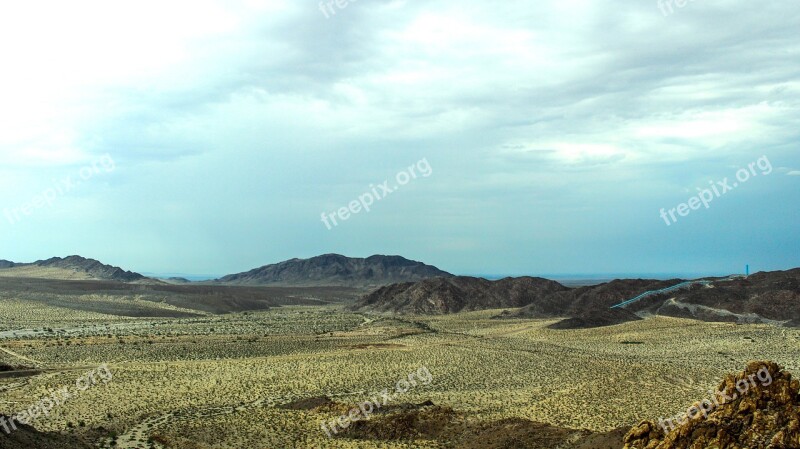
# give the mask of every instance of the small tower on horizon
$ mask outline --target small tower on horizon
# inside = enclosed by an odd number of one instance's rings
[[[749,277],[750,271],[750,267],[748,263],[746,266],[746,277]]]

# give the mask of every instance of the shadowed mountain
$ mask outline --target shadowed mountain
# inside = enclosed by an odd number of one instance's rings
[[[351,258],[336,254],[329,254],[306,259],[294,259],[257,268],[247,272],[229,275],[215,281],[219,283],[239,285],[304,286],[340,286],[366,288],[401,282],[412,282],[434,277],[451,277],[452,275],[433,266],[396,256],[375,255],[367,258]]]
[[[359,310],[415,314],[447,314],[468,311],[525,306],[557,292],[567,291],[566,287],[554,281],[534,277],[507,278],[496,281],[491,281],[481,278],[459,276],[447,278],[433,278],[414,283],[404,283],[385,286],[364,296],[352,309]]]
[[[15,266],[16,264],[13,262],[6,260],[0,259],[0,269],[7,268],[11,268]]]

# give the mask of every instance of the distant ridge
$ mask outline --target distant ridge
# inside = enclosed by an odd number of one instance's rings
[[[3,260],[0,263],[0,269],[10,269],[9,271],[20,271],[22,278],[31,275],[33,269],[37,267],[41,268],[60,269],[84,274],[86,278],[124,282],[133,282],[147,279],[146,277],[138,273],[127,271],[115,266],[104,264],[94,259],[85,258],[77,255],[73,255],[64,258],[56,257],[31,263],[16,263]],[[36,277],[47,277],[46,273],[45,275],[33,275]]]
[[[435,277],[452,277],[453,275],[432,266],[398,256],[375,255],[365,258],[352,258],[337,254],[327,254],[307,259],[293,259],[260,267],[246,272],[224,276],[214,282],[238,285],[306,286],[340,286],[364,288],[381,286],[401,282],[414,282]]]
[[[145,276],[134,272],[124,270],[118,267],[104,264],[94,259],[85,258],[77,255],[73,255],[65,258],[54,257],[46,260],[34,262],[34,265],[42,267],[50,267],[68,269],[85,272],[94,278],[104,280],[111,280],[125,282],[131,282],[145,279]]]

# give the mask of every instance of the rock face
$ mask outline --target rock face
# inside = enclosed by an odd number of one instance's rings
[[[88,273],[92,278],[103,280],[110,280],[124,282],[131,282],[145,279],[145,275],[123,270],[121,268],[104,264],[96,260],[74,255],[63,258],[56,257],[35,262],[32,265],[43,267],[59,268],[80,271]]]
[[[510,278],[494,281],[479,278],[459,277],[429,279],[415,283],[404,283],[385,286],[363,297],[353,308],[359,310],[415,314],[446,314],[459,312],[501,308],[515,308],[525,306],[557,292],[567,291],[567,287],[551,280],[530,277]]]
[[[6,260],[4,260],[0,259],[0,269],[7,268],[11,268],[15,266],[16,264],[13,262]]]
[[[306,259],[293,259],[276,264],[268,265],[243,273],[228,275],[216,281],[221,283],[239,285],[307,286],[375,287],[400,282],[412,282],[434,277],[451,277],[452,275],[435,267],[401,257],[377,255],[366,258],[351,258],[336,254],[329,254]]]
[[[718,387],[716,396],[694,404],[691,419],[684,417],[656,422],[645,421],[629,431],[624,438],[625,449],[690,449],[699,448],[758,449],[781,449],[800,448],[800,382],[773,362],[750,362],[743,373],[727,376]],[[701,408],[707,411],[697,413]]]

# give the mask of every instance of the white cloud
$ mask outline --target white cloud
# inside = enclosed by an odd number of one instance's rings
[[[437,174],[362,219],[360,223],[397,225],[396,235],[446,235],[451,242],[485,242],[487,213],[476,205],[492,204],[491,223],[505,226],[496,244],[514,248],[543,244],[512,223],[534,222],[548,243],[577,238],[580,225],[568,211],[606,210],[603,216],[629,215],[606,231],[636,234],[649,223],[639,209],[660,206],[697,180],[729,175],[728,168],[766,154],[783,166],[800,166],[795,144],[800,126],[799,10],[782,3],[696,2],[665,19],[654,2],[562,1],[489,3],[444,1],[360,0],[326,20],[315,3],[280,0],[135,2],[33,0],[0,6],[0,51],[5,57],[0,79],[0,205],[24,202],[64,166],[82,165],[96,154],[111,153],[120,168],[107,178],[108,188],[85,189],[104,208],[96,214],[128,231],[132,248],[147,234],[147,247],[176,246],[184,234],[160,241],[160,229],[193,229],[191,248],[292,256],[358,243],[379,253],[387,239],[317,234],[319,207],[337,203],[423,156],[429,158]],[[0,235],[0,248],[33,247],[38,234],[33,226]],[[79,210],[60,211],[88,234],[113,237]],[[748,190],[778,188],[766,181],[750,185],[738,196],[745,205]],[[459,204],[457,221],[439,217],[449,204]],[[604,241],[587,229],[587,248]],[[518,259],[536,268],[535,256],[520,255]],[[184,260],[216,260],[195,252]],[[410,241],[411,252],[429,250]],[[424,227],[438,220],[448,228]],[[465,260],[483,261],[477,251]],[[260,239],[270,233],[281,239]]]

